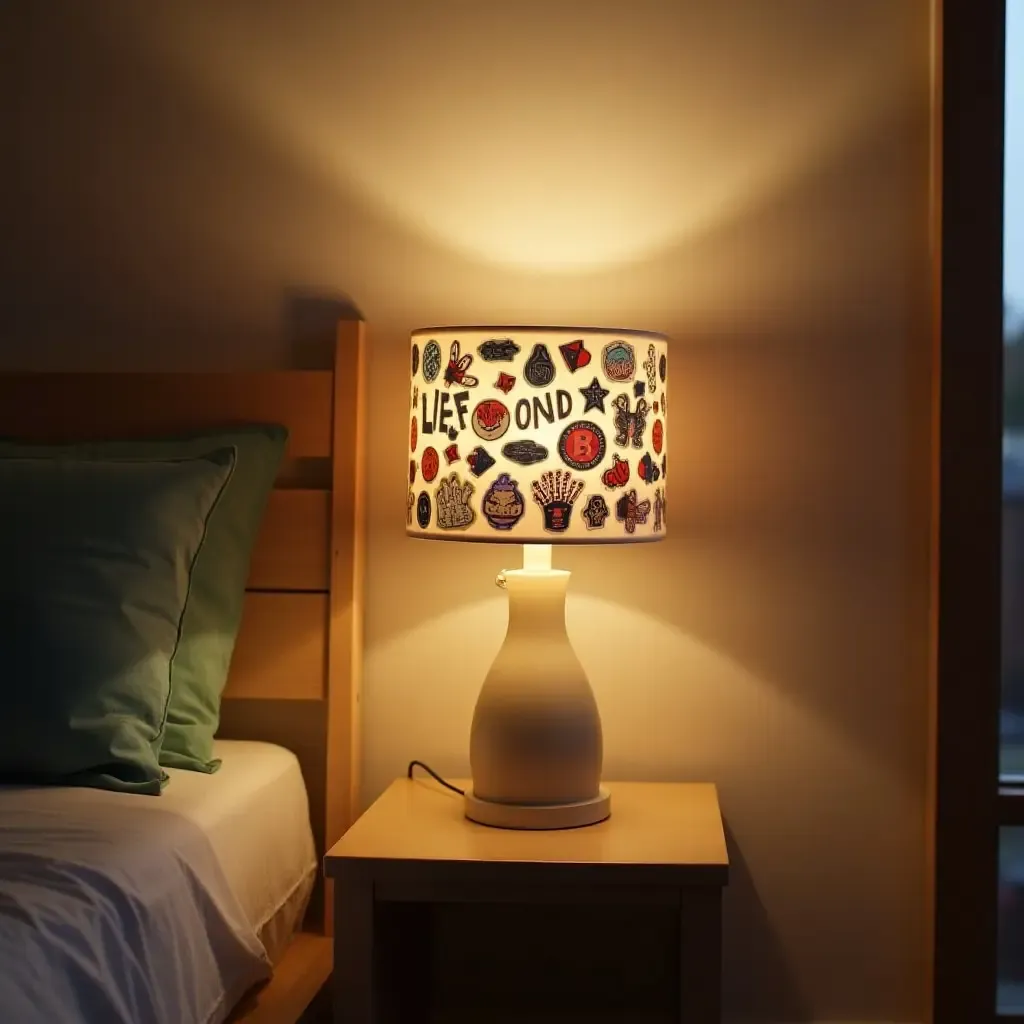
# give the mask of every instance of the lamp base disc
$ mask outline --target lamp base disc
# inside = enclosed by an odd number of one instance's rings
[[[492,827],[521,830],[546,830],[576,828],[595,824],[610,817],[610,793],[602,787],[596,797],[589,800],[563,804],[547,805],[514,804],[489,801],[477,797],[470,788],[465,794],[465,816],[474,821]]]

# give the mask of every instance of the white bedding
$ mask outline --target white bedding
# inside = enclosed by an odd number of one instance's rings
[[[315,872],[304,789],[293,755],[268,745],[220,743],[218,753],[225,765],[212,776],[176,771],[161,797],[56,787],[0,787],[0,1021],[27,1024],[213,1024],[221,1021],[249,987],[269,976],[271,959],[259,936],[272,926],[274,942],[299,919]]]
[[[299,763],[293,753],[281,747],[261,742],[216,740],[213,755],[223,760],[220,770],[212,775],[168,768],[171,781],[159,798],[166,806],[184,815],[204,830],[252,928],[256,931],[273,961],[277,961],[301,921],[316,877],[317,861],[309,819],[308,798]]]

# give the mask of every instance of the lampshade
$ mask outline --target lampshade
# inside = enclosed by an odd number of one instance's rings
[[[667,341],[664,336],[641,331],[554,327],[440,327],[415,331],[411,337],[411,379],[407,513],[407,534],[428,539],[518,543],[614,543],[659,540],[665,535],[668,446],[667,398],[668,386]]]

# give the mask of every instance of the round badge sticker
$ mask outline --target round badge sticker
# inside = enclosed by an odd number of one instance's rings
[[[415,452],[418,440],[418,430],[417,419],[414,415],[411,419],[410,432],[410,450]]]
[[[662,422],[659,418],[655,422],[652,428],[652,444],[656,454],[661,455],[664,441],[664,430]]]
[[[424,347],[422,357],[422,363],[424,380],[428,383],[433,382],[438,376],[441,370],[442,358],[441,349],[437,341],[431,340]]]
[[[431,503],[429,495],[426,491],[421,491],[417,499],[416,508],[417,522],[421,529],[425,529],[430,525],[431,513]]]
[[[507,431],[510,425],[511,417],[509,410],[503,403],[495,399],[488,399],[478,403],[473,412],[471,422],[474,433],[483,440],[495,440],[503,436]]]
[[[606,441],[604,433],[598,425],[592,421],[580,420],[569,424],[563,431],[559,439],[558,446],[559,455],[565,464],[578,471],[590,470],[601,462],[606,452]]]
[[[421,461],[421,469],[423,477],[426,482],[432,482],[435,478],[439,469],[439,456],[435,448],[431,447],[427,447],[423,453]]]

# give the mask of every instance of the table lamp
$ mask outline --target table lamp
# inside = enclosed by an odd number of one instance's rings
[[[474,711],[470,741],[471,786],[465,793],[465,814],[485,825],[518,829],[547,829],[585,826],[610,816],[610,796],[601,783],[603,744],[600,716],[590,684],[565,630],[565,602],[570,572],[551,568],[552,544],[617,544],[661,540],[666,532],[667,409],[667,338],[642,331],[555,327],[441,327],[414,331],[411,337],[411,402],[406,533],[431,540],[523,544],[523,566],[497,576],[508,597],[508,627],[504,642],[483,683]]]

